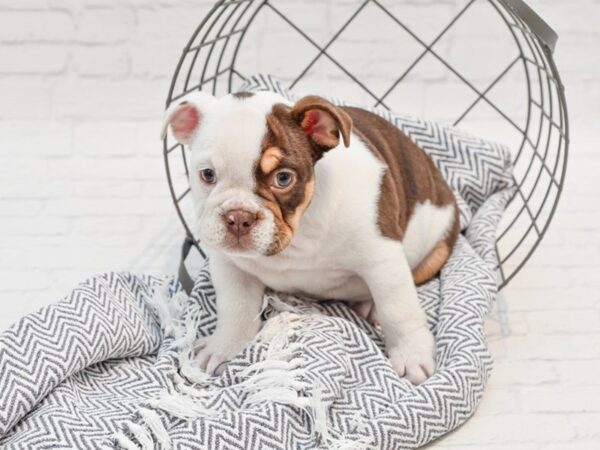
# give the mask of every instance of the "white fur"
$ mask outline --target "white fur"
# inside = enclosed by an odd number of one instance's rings
[[[341,145],[329,151],[315,166],[315,195],[301,219],[296,233],[287,248],[275,256],[264,256],[260,250],[270,243],[275,229],[271,213],[263,210],[267,218],[253,229],[256,251],[235,255],[218,248],[225,230],[219,215],[232,204],[255,211],[262,208],[253,193],[252,169],[259,157],[260,143],[266,131],[265,117],[274,102],[286,102],[273,94],[260,93],[242,100],[226,97],[218,100],[207,113],[192,145],[192,189],[199,226],[199,236],[208,247],[212,275],[217,295],[218,324],[215,334],[208,338],[200,356],[210,371],[240,350],[258,331],[260,324],[255,318],[260,310],[265,285],[284,292],[308,294],[318,298],[335,298],[357,303],[374,301],[393,367],[415,383],[421,382],[433,372],[434,340],[427,327],[425,315],[419,305],[411,271],[449,230],[453,219],[453,207],[439,208],[428,202],[417,205],[406,230],[405,243],[383,237],[377,225],[381,180],[386,168],[356,135],[352,134],[349,149]],[[216,169],[218,181],[211,189],[201,184],[193,173],[207,164]]]
[[[451,204],[444,207],[438,207],[434,205],[428,200],[423,203],[417,204],[409,220],[403,241],[404,245],[404,252],[411,268],[412,269],[416,268],[433,249],[435,245],[443,239],[450,230],[452,226],[454,215],[454,208]]]

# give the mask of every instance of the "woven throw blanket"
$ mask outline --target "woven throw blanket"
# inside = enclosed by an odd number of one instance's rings
[[[460,204],[463,232],[439,277],[420,287],[418,293],[437,341],[437,371],[428,381],[416,387],[396,374],[386,358],[381,334],[340,302],[315,303],[306,298],[267,291],[264,300],[264,325],[257,338],[229,363],[222,377],[209,377],[195,366],[192,351],[196,338],[212,333],[216,323],[215,297],[208,271],[204,268],[196,278],[194,290],[188,297],[173,278],[159,278],[123,273],[107,273],[82,282],[64,300],[25,317],[0,335],[0,449],[85,449],[108,448],[139,449],[395,449],[419,447],[457,427],[473,414],[483,393],[492,365],[482,325],[496,294],[495,259],[495,231],[511,191],[510,155],[504,148],[447,127],[414,118],[381,112],[430,154],[454,190]],[[271,76],[251,76],[244,89],[272,89],[292,98]]]

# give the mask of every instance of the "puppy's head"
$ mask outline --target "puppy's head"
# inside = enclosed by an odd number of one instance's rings
[[[191,94],[170,106],[166,114],[163,134],[169,127],[177,141],[188,146],[191,151],[190,164],[190,183],[197,221],[196,232],[205,245],[242,256],[271,255],[279,253],[288,245],[297,229],[302,215],[311,201],[315,189],[314,164],[329,150],[340,145],[340,135],[347,148],[352,124],[350,117],[343,111],[322,98],[314,96],[304,97],[293,105],[275,94],[266,92],[232,94],[219,99],[199,92]]]

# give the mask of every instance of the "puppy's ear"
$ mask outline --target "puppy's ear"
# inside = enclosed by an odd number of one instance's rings
[[[352,120],[348,114],[342,109],[333,105],[328,101],[321,97],[315,96],[306,96],[296,102],[291,111],[291,117],[305,132],[316,145],[326,151],[335,147],[339,144],[339,138],[341,133],[345,147],[349,146],[350,134],[352,127]]]
[[[216,100],[214,96],[201,92],[194,92],[189,94],[177,101],[172,103],[166,110],[162,131],[162,140],[166,137],[167,130],[170,125],[173,134],[175,138],[179,143],[187,145],[191,143],[206,113]]]

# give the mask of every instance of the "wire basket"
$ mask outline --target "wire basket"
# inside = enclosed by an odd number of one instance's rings
[[[311,94],[334,94],[349,101],[388,109],[453,124],[484,138],[493,139],[508,145],[513,154],[515,192],[503,217],[497,236],[499,287],[504,287],[520,270],[536,249],[548,228],[561,195],[566,169],[569,139],[567,111],[562,84],[552,56],[557,36],[522,0],[459,0],[426,4],[394,0],[282,1],[274,0],[221,0],[216,3],[197,28],[184,49],[172,79],[166,105],[197,89],[219,96],[233,91],[251,74],[259,72],[274,74],[289,87]],[[171,195],[188,237],[194,237],[190,227],[192,214],[186,150],[168,137],[164,141],[164,158]]]

